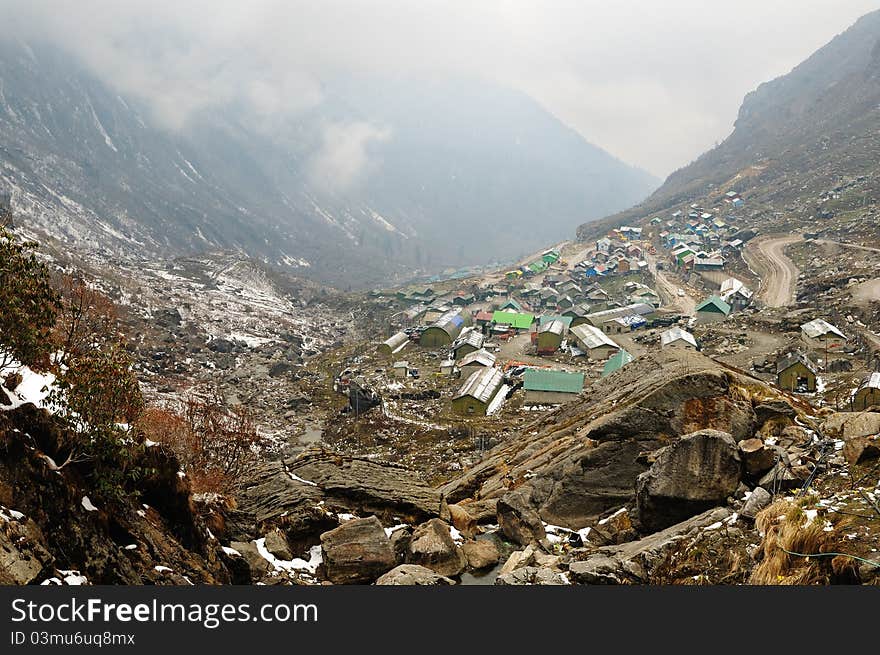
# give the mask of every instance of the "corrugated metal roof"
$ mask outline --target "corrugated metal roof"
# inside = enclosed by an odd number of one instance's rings
[[[491,367],[495,365],[497,359],[495,355],[484,349],[481,349],[470,353],[461,358],[458,363],[459,367],[464,367],[473,364],[478,364],[487,367]]]
[[[529,368],[525,371],[523,387],[526,391],[541,391],[567,393],[579,393],[583,390],[584,378],[583,373],[556,370],[538,369]]]
[[[539,317],[539,325],[543,326],[554,321],[561,321],[567,329],[569,327],[574,317],[570,316],[558,315],[547,314]]]
[[[406,333],[401,331],[396,333],[389,338],[384,341],[383,345],[387,346],[393,351],[406,342],[409,341],[409,337]]]
[[[731,306],[719,297],[714,295],[713,295],[708,298],[695,307],[695,312],[706,311],[711,311],[710,307],[715,307],[726,316],[731,313]]]
[[[454,346],[454,349],[464,345],[470,345],[478,349],[483,347],[484,337],[482,333],[476,330],[470,330],[459,339]]]
[[[628,351],[621,349],[607,361],[603,369],[602,376],[603,377],[607,376],[619,370],[634,359],[632,355]]]
[[[815,374],[818,372],[816,366],[807,356],[800,352],[795,351],[787,354],[777,361],[776,369],[777,373],[780,373],[799,363],[803,364],[808,370]]]
[[[804,334],[810,338],[816,338],[830,333],[838,336],[843,339],[847,337],[835,326],[822,319],[814,319],[814,320],[802,325],[801,328]]]
[[[619,346],[612,340],[600,329],[592,325],[584,324],[575,327],[571,329],[571,333],[582,343],[584,347],[590,350],[603,346],[611,346],[619,349]]]
[[[693,335],[677,325],[665,331],[660,335],[661,341],[661,345],[664,346],[679,340],[683,340],[690,344],[696,348],[697,344]]]
[[[564,334],[566,327],[563,321],[559,320],[554,320],[544,324],[540,326],[539,332],[544,333],[550,332],[554,334],[560,335]]]
[[[467,380],[453,398],[456,399],[466,396],[470,396],[483,403],[488,403],[497,391],[503,382],[503,373],[501,369],[497,368],[486,368],[481,370],[476,371],[469,376]]]
[[[586,315],[585,318],[591,322],[597,322],[601,323],[621,316],[630,315],[639,315],[643,316],[656,312],[655,308],[651,305],[646,303],[634,303],[626,306],[614,308]]]
[[[501,311],[500,310],[493,313],[493,321],[497,324],[508,324],[517,329],[528,329],[534,321],[534,317],[532,314]]]

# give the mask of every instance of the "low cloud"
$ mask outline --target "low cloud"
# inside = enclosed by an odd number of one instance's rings
[[[326,192],[345,193],[358,186],[380,163],[375,153],[375,146],[391,138],[392,133],[390,128],[376,126],[368,122],[357,121],[355,122],[333,123],[325,124],[322,130],[322,138],[320,147],[309,160],[308,169],[311,180],[319,188]]]
[[[743,96],[759,84],[788,71],[868,11],[877,9],[877,0],[741,0],[720,11],[720,3],[703,0],[547,0],[537,3],[532,0],[385,0],[370,3],[353,0],[127,0],[0,0],[4,26],[0,38],[44,39],[69,52],[120,92],[149,102],[155,119],[173,130],[183,127],[203,110],[233,106],[268,133],[303,111],[321,106],[323,83],[362,74],[431,76],[468,75],[524,91],[583,136],[617,156],[661,176],[689,162],[730,132]]]

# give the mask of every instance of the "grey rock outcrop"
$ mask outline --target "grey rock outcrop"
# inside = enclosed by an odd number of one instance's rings
[[[467,565],[467,559],[452,538],[448,524],[439,519],[432,519],[427,522],[416,527],[413,533],[407,556],[407,563],[420,565],[430,569],[443,576],[452,577],[459,575],[464,571]]]
[[[347,521],[338,527],[321,535],[321,543],[324,569],[328,579],[335,584],[364,584],[374,582],[377,578],[397,565],[390,541],[377,517],[372,517]]]
[[[638,521],[644,531],[656,532],[712,507],[725,503],[727,497],[736,490],[741,478],[741,462],[737,445],[730,434],[714,430],[702,430],[686,436],[661,451],[649,471],[639,476],[637,486]]]
[[[390,571],[377,578],[376,585],[391,586],[432,586],[455,585],[455,582],[449,578],[441,575],[432,570],[422,566],[413,564],[401,564]]]

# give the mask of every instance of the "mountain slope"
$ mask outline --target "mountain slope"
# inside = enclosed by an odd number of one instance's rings
[[[120,255],[129,250],[171,256],[216,249],[240,250],[267,263],[337,285],[369,286],[421,271],[516,258],[569,233],[573,225],[635,203],[655,185],[650,175],[624,164],[586,142],[523,95],[481,83],[457,80],[433,81],[369,79],[356,82],[338,80],[326,87],[323,103],[271,127],[254,123],[235,105],[194,115],[183,130],[169,131],[154,123],[148,103],[120,95],[61,51],[45,45],[0,41],[0,188],[11,189],[14,208],[23,220],[69,242],[86,242]]]
[[[860,193],[851,202],[861,205],[878,196],[880,181],[875,172],[880,150],[880,17],[879,10],[866,15],[786,75],[761,85],[745,96],[732,134],[723,142],[687,166],[673,173],[644,203],[599,223],[581,225],[579,233],[583,239],[610,223],[630,220],[730,189],[749,193],[750,201],[784,204],[815,196],[860,177]]]

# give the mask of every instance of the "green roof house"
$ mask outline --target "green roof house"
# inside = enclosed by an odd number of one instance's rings
[[[534,314],[503,311],[494,311],[492,320],[496,324],[506,324],[516,329],[529,329],[534,321]]]
[[[575,399],[581,393],[584,383],[584,374],[579,372],[572,372],[556,370],[530,368],[525,371],[523,388],[525,392],[524,402],[536,404],[562,404]]]
[[[608,376],[624,367],[627,363],[631,362],[634,358],[628,351],[621,349],[607,361],[603,369],[602,377]]]
[[[712,295],[701,303],[695,308],[696,324],[704,324],[716,322],[723,320],[730,314],[732,307],[718,296]]]

